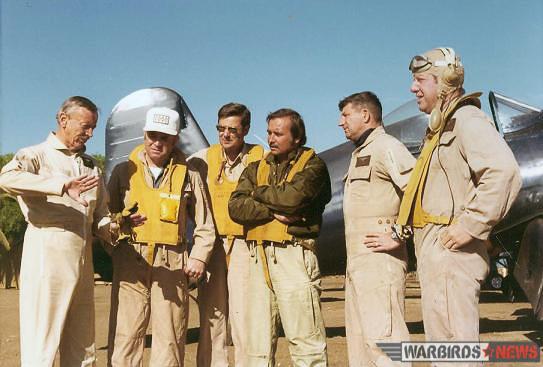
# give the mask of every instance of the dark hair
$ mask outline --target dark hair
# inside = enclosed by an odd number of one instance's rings
[[[305,128],[305,124],[300,114],[294,110],[287,108],[282,108],[268,114],[266,120],[268,124],[271,120],[276,118],[289,117],[291,122],[291,133],[294,139],[300,139],[300,146],[304,146],[307,140]]]
[[[99,111],[96,105],[89,99],[85,97],[79,96],[72,96],[65,100],[62,104],[57,113],[56,117],[58,122],[60,114],[63,113],[69,114],[73,109],[78,108],[84,108],[96,115],[98,118]]]
[[[251,118],[251,114],[249,110],[245,105],[231,102],[231,103],[226,104],[221,107],[218,112],[218,120],[229,117],[236,116],[241,118],[242,127],[246,127],[250,126]]]
[[[377,122],[382,122],[382,107],[381,103],[379,99],[373,92],[369,91],[365,91],[363,92],[355,93],[341,100],[338,105],[340,112],[346,105],[351,104],[360,108],[364,107],[368,109]]]

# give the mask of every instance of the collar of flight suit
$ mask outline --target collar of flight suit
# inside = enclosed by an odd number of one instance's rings
[[[181,164],[186,165],[186,158],[184,154],[175,146],[170,156],[163,167],[163,171],[157,179],[157,182],[155,182],[154,177],[151,172],[147,161],[145,158],[145,149],[142,149],[137,155],[137,159],[141,161],[145,167],[146,179],[150,178],[150,181],[148,181],[154,188],[156,184],[158,188],[164,183],[164,179],[167,175],[170,162],[174,164]]]
[[[384,129],[383,125],[379,126],[373,130],[363,143],[358,147],[357,147],[355,151],[357,152],[361,150],[367,146],[375,140],[380,136],[385,134],[386,133]]]
[[[46,143],[54,149],[62,151],[67,154],[70,155],[75,155],[79,156],[85,153],[86,149],[85,145],[84,147],[80,150],[76,152],[71,152],[60,140],[56,135],[55,132],[51,132],[48,136],[46,140]]]
[[[223,159],[226,163],[225,166],[227,166],[232,169],[236,166],[241,163],[244,163],[245,166],[247,166],[246,159],[247,161],[248,153],[249,151],[252,146],[244,142],[244,144],[241,150],[231,165],[229,164],[228,159],[224,150],[224,148],[221,149],[222,153]],[[245,158],[245,162],[243,161]]]
[[[273,164],[279,165],[282,163],[290,163],[290,162],[294,161],[303,150],[303,146],[301,146],[288,153],[286,161],[280,163],[276,161],[275,157],[271,152],[265,156],[265,159],[268,163]]]

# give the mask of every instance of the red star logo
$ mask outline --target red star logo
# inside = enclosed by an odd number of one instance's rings
[[[483,348],[484,355],[485,359],[486,357],[491,358],[493,354],[493,350],[490,345],[490,343],[488,343],[486,348],[484,350]]]

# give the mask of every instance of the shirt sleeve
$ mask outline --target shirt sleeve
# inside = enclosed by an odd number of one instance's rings
[[[325,203],[329,202],[331,198],[329,173],[325,164],[316,154],[307,163],[303,170],[294,175],[290,182],[284,182],[278,185],[267,185],[255,187],[253,195],[254,199],[265,205],[274,212],[289,215],[303,215],[307,207],[311,206],[316,199],[324,195],[322,198]]]
[[[399,141],[394,139],[386,148],[384,152],[385,155],[384,160],[384,167],[394,184],[396,186],[403,192],[406,188],[412,171],[414,167],[416,160],[405,146]]]
[[[229,213],[231,219],[238,223],[246,225],[269,221],[273,219],[273,215],[271,211],[267,206],[256,200],[253,196],[254,191],[257,186],[256,181],[256,176],[259,162],[253,162],[245,169],[239,179],[237,187],[231,195],[228,205]]]
[[[17,152],[13,159],[4,166],[0,174],[0,188],[6,192],[13,195],[30,196],[55,195],[62,196],[64,185],[68,180],[66,177],[47,177],[39,174],[40,166],[36,151],[28,147]]]
[[[94,213],[94,226],[93,230],[95,235],[109,243],[113,243],[112,234],[114,238],[118,237],[118,231],[113,234],[110,231],[111,218],[109,214],[108,205],[109,198],[102,175],[100,173],[100,177],[97,192],[97,202],[96,207]]]
[[[515,199],[521,187],[521,181],[520,170],[513,154],[509,147],[491,123],[479,109],[471,108],[466,108],[458,111],[457,121],[461,122],[461,126],[457,126],[457,134],[461,151],[470,168],[471,176],[475,186],[475,193],[466,204],[464,209],[458,218],[458,223],[475,238],[482,239],[487,239],[492,229],[507,213]],[[480,138],[484,136],[484,142]]]
[[[188,206],[194,221],[195,226],[193,236],[194,243],[189,257],[205,262],[207,265],[212,252],[216,237],[216,232],[209,201],[203,181],[199,173],[194,170],[189,168],[187,172],[190,183],[190,189],[192,192],[189,199]]]

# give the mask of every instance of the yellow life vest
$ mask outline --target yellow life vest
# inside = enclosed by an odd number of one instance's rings
[[[444,126],[441,126],[437,132],[426,140],[412,173],[401,202],[399,213],[396,223],[402,225],[410,224],[414,227],[421,228],[430,223],[437,224],[448,225],[455,221],[452,216],[439,216],[428,213],[422,208],[422,198],[427,178],[432,155],[438,145]],[[457,109],[465,105],[474,105],[480,108],[480,102],[478,98],[482,93],[474,93],[462,97],[451,103],[449,107],[443,112],[443,121],[447,122]]]
[[[244,233],[243,226],[233,221],[230,217],[228,211],[228,202],[232,192],[236,189],[238,181],[232,181],[223,173],[226,162],[221,145],[215,144],[210,147],[207,152],[208,172],[208,186],[211,198],[213,213],[218,233],[223,236],[242,236]],[[248,151],[246,165],[262,159],[264,152],[263,148],[259,145],[255,145]]]
[[[288,233],[288,225],[284,224],[274,218],[272,221],[248,229],[246,239],[261,243],[264,241],[283,242],[292,240],[293,236]],[[297,173],[302,171],[309,160],[314,154],[314,149],[309,149],[303,151],[294,162],[285,180],[286,182],[290,182]],[[257,171],[257,186],[267,185],[269,181],[270,167],[270,163],[264,158],[260,160]]]
[[[143,214],[148,218],[142,226],[133,227],[131,235],[134,242],[147,243],[153,248],[156,243],[171,245],[176,245],[184,241],[186,220],[185,216],[186,208],[186,202],[182,197],[182,191],[187,169],[186,164],[174,163],[174,158],[170,159],[166,174],[160,188],[152,188],[146,183],[145,176],[146,167],[138,156],[145,146],[141,145],[133,150],[129,157],[130,167],[129,172],[130,176],[129,181],[130,187],[129,198],[131,206],[137,203],[139,213]]]

